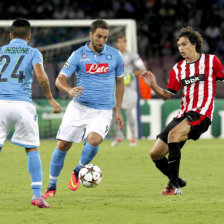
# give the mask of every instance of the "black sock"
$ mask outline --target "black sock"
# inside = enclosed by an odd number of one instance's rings
[[[169,169],[168,160],[166,157],[163,158],[159,160],[153,160],[153,161],[158,169],[165,175],[169,178],[170,178],[170,173]]]
[[[178,180],[179,174],[179,170],[181,155],[180,150],[179,143],[168,143],[169,151],[168,162],[170,174],[170,180],[171,182],[174,186],[179,187]]]

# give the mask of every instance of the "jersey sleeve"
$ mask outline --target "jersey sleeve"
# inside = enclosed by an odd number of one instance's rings
[[[145,70],[146,68],[143,61],[140,57],[139,54],[138,54],[134,52],[133,55],[133,60],[135,68],[135,70],[137,70],[141,69]]]
[[[213,63],[213,67],[214,75],[215,75],[217,80],[224,80],[224,67],[221,62],[217,56],[214,56]]]
[[[166,89],[170,92],[174,94],[176,94],[178,91],[180,87],[180,81],[179,81],[175,72],[173,68],[170,72],[169,77],[169,81],[166,87],[167,87]]]
[[[76,70],[77,70],[78,64],[78,57],[76,53],[74,51],[65,63],[60,72],[61,73],[69,77],[71,77]]]
[[[117,61],[117,65],[115,70],[116,72],[116,77],[120,77],[124,75],[124,63],[123,58],[120,52],[118,51]]]
[[[35,49],[33,58],[32,63],[32,65],[39,64],[43,64],[43,57],[41,53],[38,49]]]

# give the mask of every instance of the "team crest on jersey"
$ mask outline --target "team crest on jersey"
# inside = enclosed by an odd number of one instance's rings
[[[69,66],[69,62],[68,61],[64,64],[64,68],[68,68]]]
[[[108,63],[101,63],[99,64],[86,64],[86,73],[89,74],[97,74],[108,73],[109,71],[109,67]]]
[[[91,59],[87,58],[87,54],[82,54],[82,59],[79,60],[82,61],[91,61],[89,60]]]
[[[191,85],[192,84],[196,83],[200,81],[205,81],[205,74],[199,74],[191,77],[185,78],[187,79],[182,79],[181,81],[183,86]]]
[[[113,59],[112,58],[112,55],[108,54],[107,56],[106,54],[106,59],[109,60]]]

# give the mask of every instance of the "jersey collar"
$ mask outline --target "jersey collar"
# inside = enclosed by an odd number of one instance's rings
[[[87,42],[85,45],[85,50],[95,53],[95,52],[92,51],[89,46],[90,42]],[[106,54],[107,49],[107,45],[105,44],[103,49],[102,50],[99,54]]]
[[[189,63],[186,61],[186,64],[192,64],[195,63],[201,59],[202,54],[200,54],[200,57],[196,60],[192,62],[190,62]],[[186,59],[185,60],[186,60]]]
[[[15,44],[16,43],[23,44],[27,45],[27,42],[25,40],[17,38],[15,38],[11,40],[10,43],[11,45],[11,43]]]

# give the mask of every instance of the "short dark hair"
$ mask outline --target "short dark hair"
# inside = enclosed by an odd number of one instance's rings
[[[202,36],[197,31],[193,30],[191,26],[187,26],[189,27],[183,27],[180,31],[177,37],[177,43],[178,41],[181,37],[187,37],[191,43],[192,44],[196,44],[196,50],[199,54],[200,53],[202,52],[203,40]]]
[[[126,42],[127,40],[124,34],[121,34],[117,36],[115,40],[117,43],[119,39],[125,39]]]
[[[21,18],[17,18],[19,19],[14,20],[12,25],[11,28],[11,33],[12,33],[14,38],[26,38],[27,36],[31,31],[31,25],[29,21],[25,19]]]
[[[101,28],[104,29],[109,30],[109,26],[108,23],[107,23],[103,20],[98,19],[98,20],[93,21],[90,27],[90,32],[94,33],[95,32],[97,28]]]

